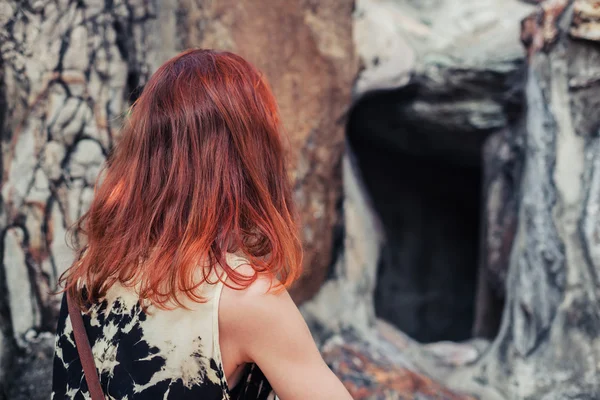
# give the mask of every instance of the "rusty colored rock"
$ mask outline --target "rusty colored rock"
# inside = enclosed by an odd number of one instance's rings
[[[594,41],[600,41],[600,1],[596,0],[575,0],[573,7],[573,16],[572,25],[569,33],[572,37]]]
[[[350,102],[350,91],[358,69],[352,41],[352,0],[284,2],[245,0],[227,0],[207,3],[196,0],[183,0],[179,8],[187,10],[187,20],[182,24],[184,47],[207,47],[235,51],[251,61],[264,72],[272,87],[279,104],[284,126],[289,138],[289,150],[291,171],[295,184],[295,197],[302,222],[302,236],[305,249],[305,272],[291,292],[295,300],[301,302],[313,296],[324,281],[331,262],[333,228],[339,217],[336,207],[341,195],[341,174],[340,165],[344,136],[344,113]]]
[[[394,363],[380,351],[374,348],[367,343],[349,336],[341,336],[331,339],[324,347],[322,353],[325,360],[331,368],[342,381],[354,399],[387,400],[397,399],[444,400],[473,400],[473,397],[452,392],[434,380],[418,372]]]
[[[569,0],[545,0],[537,10],[522,21],[521,40],[528,52],[529,57],[538,50],[549,51],[552,46],[557,40],[559,31],[557,26],[557,22],[569,3]]]

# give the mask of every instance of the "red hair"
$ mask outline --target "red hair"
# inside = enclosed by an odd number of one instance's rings
[[[77,261],[60,277],[65,289],[81,304],[99,302],[115,282],[138,287],[140,298],[164,309],[174,303],[182,306],[179,295],[183,293],[194,301],[204,301],[195,289],[204,282],[210,283],[208,277],[217,264],[221,266],[235,288],[244,288],[251,284],[259,273],[269,273],[287,287],[300,275],[302,252],[285,164],[277,105],[269,86],[255,67],[236,54],[206,50],[188,50],[166,62],[151,77],[139,98],[132,106],[118,143],[109,157],[102,172],[102,182],[96,185],[94,198],[89,209],[76,224],[74,233],[85,238],[85,245],[78,247]],[[251,277],[239,274],[226,264],[226,252],[243,252],[256,273]],[[84,296],[78,289],[83,282],[86,288]]]

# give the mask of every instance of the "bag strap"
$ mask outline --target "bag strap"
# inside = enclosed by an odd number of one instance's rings
[[[87,383],[89,392],[91,396],[92,400],[104,400],[105,398],[100,383],[97,371],[95,365],[92,350],[86,332],[80,310],[67,292],[66,294],[69,314],[73,328],[76,346],[83,369],[84,373],[84,377]]]

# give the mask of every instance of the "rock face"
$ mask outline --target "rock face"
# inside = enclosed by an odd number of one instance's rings
[[[522,38],[528,50],[527,115],[525,150],[526,157],[520,189],[518,222],[507,282],[507,301],[499,334],[491,349],[473,368],[456,375],[455,382],[466,382],[465,375],[471,376],[476,385],[492,387],[502,398],[537,399],[600,399],[598,383],[600,348],[600,319],[598,294],[600,265],[598,254],[598,220],[600,148],[597,107],[600,101],[598,86],[600,71],[600,53],[595,32],[598,28],[597,15],[598,1],[565,1],[545,1],[537,11],[524,21]]]
[[[476,337],[494,338],[498,331],[506,293],[505,289],[509,263],[518,221],[520,186],[523,164],[525,158],[524,145],[524,129],[522,117],[508,128],[493,134],[488,138],[483,148],[483,201],[482,208],[480,260],[476,300],[476,312],[473,333]]]
[[[0,319],[2,331],[14,346],[2,346],[0,353],[6,351],[7,363],[13,362],[12,351],[16,346],[22,359],[14,367],[1,370],[22,373],[26,377],[34,377],[34,369],[48,380],[51,369],[51,340],[41,340],[44,336],[35,332],[54,330],[59,298],[53,295],[58,277],[72,261],[72,252],[66,244],[65,231],[85,210],[92,196],[94,182],[100,166],[118,134],[120,116],[127,106],[137,87],[143,84],[156,63],[149,53],[152,23],[155,13],[149,1],[114,2],[112,8],[99,1],[78,2],[74,1],[24,2],[8,1],[0,4],[0,57],[2,61],[3,83],[0,87],[2,102],[2,160],[3,170],[0,218],[2,233],[0,280]],[[13,383],[13,389],[8,388],[10,398],[48,398],[49,382],[38,382],[37,391],[29,392],[31,382],[22,381],[19,376],[4,376],[4,382]]]
[[[35,332],[54,330],[58,298],[51,294],[61,273],[72,262],[72,253],[65,242],[65,231],[85,210],[93,195],[93,185],[100,167],[118,135],[122,113],[137,95],[153,70],[170,56],[187,47],[211,47],[238,52],[262,69],[274,88],[289,137],[290,164],[303,226],[303,237],[306,248],[306,273],[294,290],[296,300],[301,301],[314,295],[325,278],[332,260],[334,227],[338,222],[341,191],[341,157],[343,149],[343,116],[357,68],[351,37],[352,0],[320,2],[282,3],[248,1],[204,2],[200,1],[158,2],[152,0],[84,1],[6,2],[0,3],[0,124],[2,131],[2,206],[0,210],[0,226],[2,233],[0,286],[0,385],[9,378],[2,375],[12,361],[15,348],[26,349],[30,344],[26,337],[36,337]]]
[[[352,331],[362,337],[370,336],[375,326],[374,295],[378,262],[382,245],[382,233],[381,224],[373,209],[360,176],[352,150],[347,148],[342,163],[344,196],[342,207],[343,221],[339,235],[342,241],[335,254],[335,262],[329,278],[323,285],[315,297],[302,305],[302,311],[318,343],[322,343],[332,336],[347,331]]]
[[[224,0],[207,3],[192,0],[184,2],[189,17],[180,35],[185,37],[186,46],[215,47],[231,50],[246,57],[263,71],[271,84],[279,104],[289,141],[293,178],[296,182],[295,199],[302,218],[303,240],[305,251],[305,273],[291,293],[296,301],[301,302],[311,297],[318,291],[328,272],[332,257],[334,227],[339,223],[339,207],[341,196],[341,171],[340,166],[344,137],[344,114],[350,101],[350,92],[358,67],[352,40],[352,0],[285,2]]]
[[[497,230],[514,221],[517,212],[509,205],[507,211],[514,218],[481,214],[483,183],[486,187],[484,203],[492,203],[489,213],[496,212],[495,202],[514,195],[514,187],[505,182],[520,154],[511,153],[523,108],[524,62],[525,53],[518,40],[520,21],[532,7],[515,1],[385,1],[363,0],[357,2],[355,38],[359,55],[364,66],[355,87],[356,101],[350,115],[348,135],[374,206],[383,223],[385,240],[379,268],[375,301],[378,316],[392,322],[405,332],[421,341],[462,340],[471,336],[473,323],[483,337],[496,334],[500,311],[492,315],[492,321],[484,321],[489,309],[500,302],[506,269],[505,259],[488,258],[489,252],[506,254],[512,243],[510,237],[497,241]],[[492,153],[509,150],[510,157],[497,153],[495,166],[483,165],[481,155],[486,141],[494,135],[503,145],[487,146]],[[501,186],[501,197],[488,198],[491,181]],[[477,279],[482,280],[486,293],[476,295]],[[486,239],[482,249],[477,244],[482,231]]]
[[[401,149],[403,156],[441,158],[449,163],[483,169],[483,210],[481,264],[478,299],[485,304],[478,308],[476,328],[483,335],[495,335],[494,321],[486,321],[486,314],[498,315],[503,307],[502,321],[494,343],[483,352],[474,344],[458,345],[447,343],[418,346],[397,332],[401,345],[391,347],[389,338],[377,336],[378,327],[365,339],[339,334],[325,343],[324,353],[331,363],[358,398],[402,398],[402,388],[394,385],[406,371],[427,371],[452,387],[487,400],[504,399],[599,399],[598,374],[600,319],[598,296],[599,279],[598,218],[600,153],[597,116],[600,67],[597,0],[547,0],[522,23],[523,54],[512,36],[499,34],[506,21],[518,21],[529,12],[528,6],[513,2],[464,2],[469,19],[460,23],[461,7],[441,1],[421,2],[373,2],[377,15],[370,20],[368,7],[357,7],[357,16],[366,20],[365,25],[383,30],[386,45],[358,48],[366,68],[357,82],[356,93],[371,112],[357,131],[352,132],[353,117],[361,107],[360,101],[351,113],[349,135],[364,176],[368,174],[364,156],[369,139],[383,143],[371,157],[384,163],[383,153]],[[400,61],[394,52],[401,48],[403,35],[391,35],[394,23],[386,23],[385,16],[406,22],[403,26],[422,39],[440,39],[440,47],[414,47],[414,67]],[[381,212],[381,204],[373,194],[373,208],[380,214],[386,241],[390,242],[390,217]],[[485,40],[453,34],[474,24]],[[458,133],[464,148],[443,141],[443,134]],[[412,13],[428,15],[426,26],[408,22]],[[383,193],[388,202],[392,188],[391,184]],[[360,366],[367,376],[354,374]],[[479,151],[483,151],[484,163],[478,161]],[[395,114],[387,120],[373,117]],[[397,6],[406,12],[393,15]],[[397,153],[393,165],[401,164]],[[394,347],[401,349],[401,357],[394,352]],[[503,296],[505,303],[493,303]],[[381,360],[381,348],[388,360]],[[387,111],[381,109],[392,102]],[[487,56],[478,60],[476,54]]]
[[[329,340],[323,348],[323,356],[325,360],[346,386],[354,399],[367,400],[385,400],[408,399],[435,400],[476,400],[472,397],[456,393],[449,390],[433,380],[406,366],[402,366],[395,363],[380,349],[374,347],[349,335],[335,337]]]

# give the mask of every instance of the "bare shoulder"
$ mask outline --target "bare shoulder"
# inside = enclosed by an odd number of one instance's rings
[[[335,399],[351,400],[350,395],[339,380],[324,362],[317,348],[307,325],[295,304],[286,290],[280,287],[275,279],[265,275],[260,275],[249,287],[239,290],[225,288],[222,297],[220,324],[231,346],[236,352],[239,361],[256,363],[263,372],[273,387],[279,398],[289,400],[311,399],[316,400]],[[255,273],[250,266],[240,266],[242,273]]]
[[[264,322],[269,316],[273,317],[277,316],[281,317],[281,313],[298,312],[294,303],[286,289],[282,287],[277,279],[267,274],[258,274],[256,280],[247,287],[242,289],[225,286],[221,298],[220,311],[225,323],[229,317],[234,317],[237,323],[243,321],[252,324],[258,321]],[[252,276],[256,273],[250,265],[241,265],[235,271],[247,276]]]
[[[305,337],[310,337],[310,333],[298,309],[288,293],[279,283],[276,279],[265,274],[259,274],[256,280],[246,288],[238,289],[224,286],[219,306],[219,327],[223,342],[229,343],[229,349],[237,354],[236,359],[245,362],[256,362],[256,353],[264,352],[265,347],[269,347],[278,342],[286,342],[289,338],[285,331],[294,326],[298,333],[304,333]],[[251,277],[255,272],[250,265],[238,266],[236,271]]]

